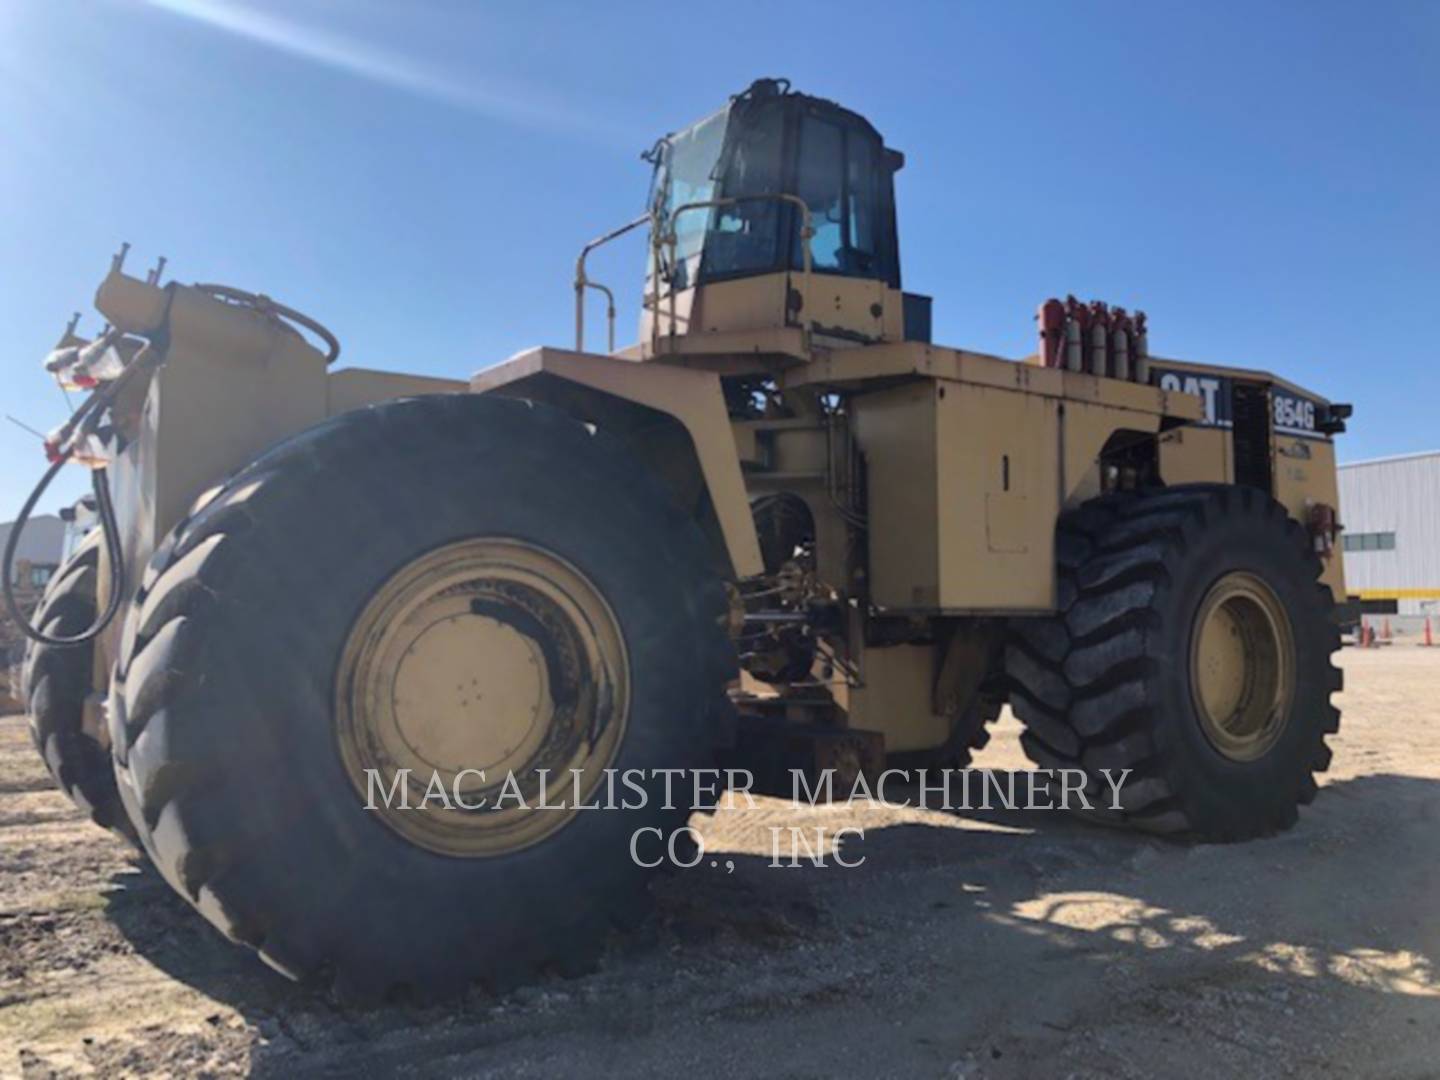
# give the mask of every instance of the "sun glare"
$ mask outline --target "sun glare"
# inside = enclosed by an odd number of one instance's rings
[[[594,132],[593,120],[568,107],[545,100],[544,95],[528,89],[481,84],[468,76],[458,76],[395,50],[366,42],[332,29],[303,24],[281,14],[226,0],[139,0],[146,5],[338,71],[405,92],[511,122],[551,129]]]

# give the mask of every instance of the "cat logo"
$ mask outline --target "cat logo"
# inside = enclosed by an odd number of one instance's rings
[[[1204,415],[1201,422],[1208,426],[1230,426],[1228,381],[1217,377],[1170,371],[1158,371],[1158,385],[1162,390],[1193,394],[1201,397],[1204,403]]]

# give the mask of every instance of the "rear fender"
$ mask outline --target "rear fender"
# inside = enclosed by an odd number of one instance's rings
[[[715,551],[717,568],[736,579],[761,574],[763,566],[733,434],[718,375],[710,372],[548,348],[533,349],[471,377],[470,390],[477,393],[498,393],[543,402],[620,437],[706,530]]]

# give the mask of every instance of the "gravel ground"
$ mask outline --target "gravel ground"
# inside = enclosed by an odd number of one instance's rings
[[[18,716],[0,720],[0,1075],[459,1075],[479,1077],[750,1075],[805,1077],[1440,1076],[1440,835],[1440,651],[1399,644],[1373,651],[1345,650],[1344,724],[1332,769],[1315,804],[1288,835],[1240,846],[1179,846],[1097,829],[1051,813],[940,813],[867,807],[797,810],[771,799],[700,821],[717,862],[658,882],[659,917],[634,937],[617,942],[594,974],[529,987],[502,1000],[478,994],[444,1006],[341,1007],[284,981],[220,938],[117,841],[89,825],[48,784]],[[777,869],[766,865],[770,826],[861,825],[867,833],[846,855],[867,857],[859,869]],[[1009,715],[978,765],[1024,768]]]

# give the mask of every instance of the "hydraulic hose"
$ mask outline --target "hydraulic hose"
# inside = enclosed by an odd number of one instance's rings
[[[0,587],[7,612],[25,636],[38,643],[54,647],[78,646],[90,642],[103,632],[118,612],[126,592],[126,575],[122,543],[110,493],[107,469],[94,468],[92,480],[97,512],[112,575],[109,600],[104,611],[89,628],[70,636],[49,635],[34,625],[22,611],[14,594],[13,565],[19,539],[37,503],[61,469],[73,457],[75,444],[95,433],[107,409],[119,392],[137,373],[147,370],[157,362],[161,352],[147,345],[127,366],[117,379],[99,387],[84,401],[55,437],[54,460],[24,504],[10,531],[0,563]]]
[[[253,309],[303,327],[313,333],[326,344],[325,364],[330,365],[338,358],[341,348],[339,340],[327,327],[310,317],[263,294],[257,294],[229,286],[210,283],[197,283],[194,288],[215,298]]]
[[[25,636],[40,644],[56,647],[78,646],[92,641],[105,629],[117,614],[125,593],[125,568],[119,532],[110,495],[107,472],[104,468],[93,470],[93,487],[100,527],[103,533],[112,576],[109,600],[104,611],[89,628],[70,636],[49,635],[34,625],[21,610],[14,594],[13,569],[14,558],[20,536],[36,504],[60,470],[69,462],[71,454],[67,450],[50,466],[25,503],[8,536],[3,556],[3,594],[7,612]]]

